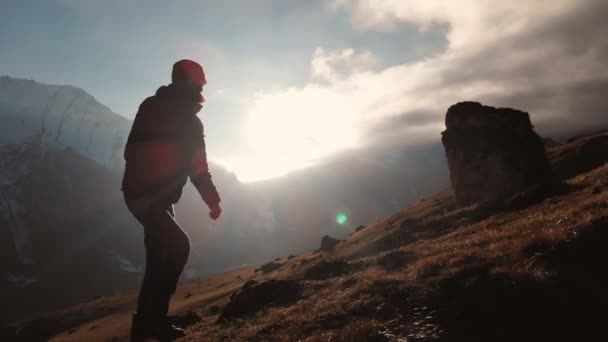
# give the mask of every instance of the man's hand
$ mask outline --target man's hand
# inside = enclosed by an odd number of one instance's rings
[[[219,204],[212,207],[209,213],[209,217],[214,220],[217,220],[220,216],[222,212],[222,210]]]

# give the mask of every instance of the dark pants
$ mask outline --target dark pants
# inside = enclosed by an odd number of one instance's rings
[[[174,201],[170,200],[147,197],[131,198],[125,196],[126,205],[144,228],[146,255],[146,269],[138,301],[137,314],[151,320],[162,319],[167,316],[170,297],[175,292],[178,280],[186,264],[190,248],[190,243],[187,235],[176,222],[173,207]]]

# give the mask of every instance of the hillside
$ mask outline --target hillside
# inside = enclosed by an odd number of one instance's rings
[[[449,189],[424,199],[354,233],[331,252],[315,251],[280,259],[259,269],[250,267],[183,284],[179,289],[171,308],[177,323],[187,328],[188,334],[182,341],[543,341],[601,340],[606,337],[602,313],[608,302],[608,278],[605,272],[608,236],[608,138],[605,133],[580,138],[547,150],[555,172],[562,180],[552,185],[520,193],[506,201],[489,206],[456,209]],[[24,341],[52,335],[51,341],[125,341],[136,292],[99,298],[64,311],[4,328],[4,334],[14,334],[18,328]]]

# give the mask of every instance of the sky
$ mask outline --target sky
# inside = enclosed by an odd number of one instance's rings
[[[235,172],[239,180],[250,181],[274,177],[303,167],[314,166],[340,153],[369,147],[404,148],[437,141],[443,128],[443,117],[449,105],[471,99],[488,105],[513,107],[529,112],[540,134],[553,136],[607,125],[608,56],[608,2],[601,0],[515,0],[501,3],[493,0],[425,1],[389,0],[280,0],[168,1],[68,0],[30,1],[3,0],[0,5],[0,73],[52,84],[68,84],[81,87],[118,114],[132,119],[141,101],[170,79],[171,64],[182,58],[196,59],[204,66],[209,81],[204,91],[207,102],[199,115],[205,124],[209,159]]]

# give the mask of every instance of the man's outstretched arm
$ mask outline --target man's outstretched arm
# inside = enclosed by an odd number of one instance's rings
[[[221,212],[220,204],[221,200],[210,174],[207,160],[205,144],[203,135],[201,136],[198,148],[195,153],[190,174],[190,179],[191,181],[197,189],[203,200],[207,204],[210,209],[210,217],[215,220],[220,216]]]

